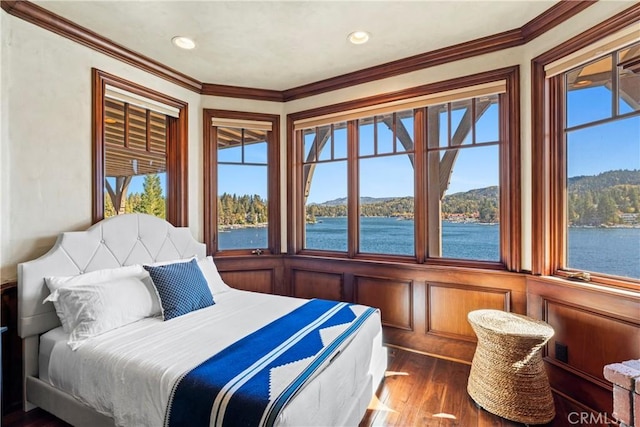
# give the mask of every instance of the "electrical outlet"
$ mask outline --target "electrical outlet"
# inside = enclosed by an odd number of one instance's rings
[[[562,343],[556,342],[555,345],[555,358],[560,361],[566,363],[568,363],[568,347]]]

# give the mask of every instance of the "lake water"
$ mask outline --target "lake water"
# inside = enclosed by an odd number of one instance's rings
[[[635,278],[640,278],[640,228],[569,228],[569,267]],[[455,223],[443,222],[443,257],[495,261],[499,261],[499,226],[473,223]],[[398,220],[394,218],[374,217],[360,218],[361,238],[360,246],[362,252],[407,255],[414,255],[414,224],[412,220]],[[340,251],[347,251],[347,225],[346,218],[323,218],[316,224],[307,224],[306,233],[306,247],[310,249],[330,249]],[[219,234],[219,244],[221,249],[243,248],[263,248],[267,246],[267,228],[248,228],[227,231]]]

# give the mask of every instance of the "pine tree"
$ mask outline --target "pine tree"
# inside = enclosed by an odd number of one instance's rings
[[[596,211],[599,224],[597,225],[606,224],[613,224],[618,223],[618,218],[616,204],[614,200],[608,192],[604,192],[600,194],[598,199],[598,203]]]
[[[480,201],[479,212],[479,222],[490,223],[497,221],[498,213],[497,206],[489,199],[483,199]]]
[[[640,212],[640,192],[638,187],[631,187],[628,191],[628,195],[630,208],[629,209],[629,213],[636,213]]]
[[[141,203],[142,203],[141,195],[138,193],[131,193],[127,198],[125,209],[125,213],[143,213],[145,212],[142,207]]]
[[[116,212],[111,200],[111,199],[107,193],[105,193],[104,200],[104,216],[105,218],[112,217],[116,215]]]
[[[166,218],[166,206],[165,199],[162,194],[162,190],[160,178],[157,174],[150,174],[145,176],[143,184],[143,192],[141,196],[141,207],[143,212],[152,215],[162,218]]]

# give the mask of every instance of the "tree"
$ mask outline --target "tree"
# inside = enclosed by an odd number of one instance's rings
[[[485,198],[480,201],[479,212],[479,221],[483,223],[493,223],[498,221],[498,210],[496,204],[491,199]]]
[[[125,209],[125,213],[145,213],[141,206],[142,202],[141,195],[138,193],[131,193],[127,198]]]
[[[597,207],[597,216],[600,223],[597,225],[606,224],[614,224],[618,222],[618,217],[616,203],[608,192],[602,192],[599,197]]]
[[[576,211],[578,214],[578,220],[576,221],[576,225],[585,226],[592,226],[599,225],[597,217],[596,206],[593,200],[593,195],[591,191],[587,191],[579,197],[576,203]]]
[[[163,191],[161,186],[160,177],[156,174],[145,175],[143,186],[143,192],[141,196],[141,210],[142,212],[162,218],[166,218],[166,204],[165,199],[162,194]]]
[[[116,215],[116,212],[114,207],[113,206],[111,199],[107,193],[105,193],[104,200],[104,217],[106,218],[111,217]]]

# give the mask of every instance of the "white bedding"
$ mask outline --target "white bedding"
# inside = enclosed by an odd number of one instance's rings
[[[232,343],[303,304],[306,300],[233,290],[215,296],[216,305],[164,322],[159,318],[147,318],[91,339],[76,351],[72,351],[66,343],[66,335],[57,330],[50,331],[41,338],[40,378],[65,391],[99,412],[114,418],[117,425],[130,426],[162,426],[172,386],[182,374]],[[386,354],[382,345],[380,315],[376,313],[367,320],[348,347],[317,377],[294,398],[281,414],[276,424],[281,426],[310,425],[357,425],[362,414],[358,408],[363,399],[370,399],[386,367]],[[47,363],[46,352],[50,349],[50,356]]]

